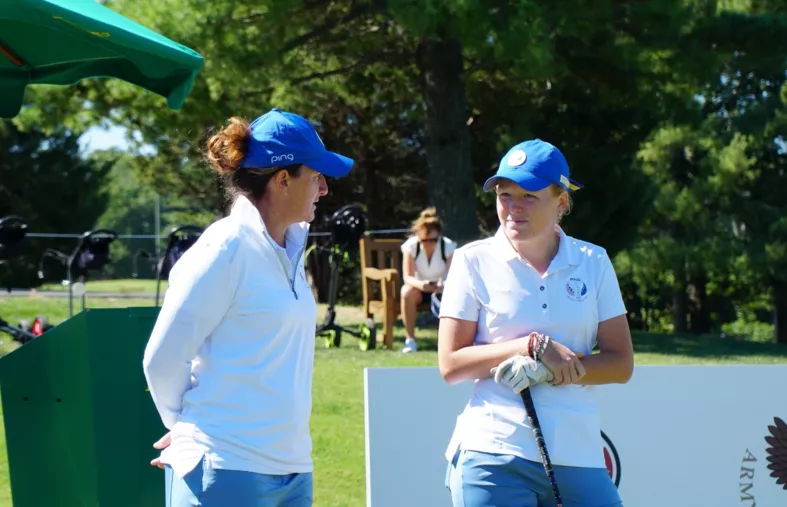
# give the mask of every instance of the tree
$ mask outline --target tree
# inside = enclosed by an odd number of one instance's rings
[[[102,189],[103,179],[109,169],[109,165],[85,160],[80,157],[77,133],[64,129],[56,131],[54,135],[46,135],[38,131],[21,132],[9,121],[1,121],[0,126],[0,175],[0,217],[15,214],[29,221],[31,232],[44,233],[80,233],[93,227],[97,219],[106,208],[107,198]],[[40,282],[37,277],[39,259],[45,248],[55,248],[70,253],[76,245],[74,239],[45,239],[31,238],[29,242],[30,248],[21,259],[12,260],[14,267],[5,283],[19,287],[35,286]],[[62,272],[55,270],[57,280],[62,280]]]
[[[739,138],[725,139],[717,135],[718,122],[713,118],[702,121],[701,115],[695,125],[665,126],[655,132],[641,150],[639,157],[644,171],[648,174],[658,190],[653,209],[640,228],[639,244],[631,254],[639,260],[631,269],[641,285],[659,279],[671,292],[672,331],[680,333],[691,332],[701,334],[720,328],[721,322],[712,322],[711,314],[725,314],[722,309],[712,307],[711,301],[729,288],[729,268],[742,253],[735,238],[736,222],[726,204],[735,192],[720,175],[731,161],[736,161],[743,149]],[[700,112],[701,104],[696,104],[696,111]],[[709,284],[713,289],[709,295]]]
[[[615,217],[628,235],[642,214],[623,211],[642,199],[640,175],[631,170],[637,145],[665,110],[659,84],[673,75],[661,58],[675,49],[679,34],[693,14],[678,0],[657,3],[584,1],[570,5],[545,1],[498,1],[491,3],[395,0],[289,2],[260,0],[237,4],[225,1],[179,0],[169,3],[114,1],[109,4],[130,17],[202,52],[207,63],[184,110],[174,113],[163,109],[160,99],[115,82],[85,82],[62,96],[31,94],[31,99],[46,105],[28,112],[25,122],[59,117],[76,103],[88,106],[68,121],[97,123],[107,119],[141,134],[141,141],[156,146],[156,157],[141,168],[158,186],[216,202],[215,182],[199,164],[200,144],[207,132],[232,114],[262,112],[273,104],[299,111],[315,120],[329,147],[347,146],[358,160],[374,159],[374,165],[361,165],[341,187],[352,186],[344,201],[370,195],[360,183],[378,187],[398,175],[398,162],[410,162],[406,177],[419,179],[426,174],[427,194],[419,206],[408,202],[401,208],[412,209],[433,203],[441,210],[449,234],[461,242],[479,236],[475,189],[510,143],[524,135],[549,136],[564,145],[582,174],[613,171],[620,188],[589,187],[585,195],[594,202],[578,224],[589,226],[588,239],[602,240],[615,250],[628,242],[590,216]],[[333,137],[327,126],[342,131],[343,139]],[[598,162],[596,168],[585,170],[587,160]],[[604,154],[596,146],[611,144]],[[387,146],[374,142],[388,136]],[[366,145],[378,146],[372,154]],[[483,132],[473,125],[486,125]]]
[[[757,1],[753,2],[731,2],[733,10],[722,12],[713,20],[700,25],[693,33],[686,46],[691,51],[701,51],[710,47],[715,48],[714,59],[701,61],[699,78],[702,85],[701,101],[714,135],[725,148],[719,155],[716,171],[709,180],[722,214],[732,217],[734,236],[747,257],[745,264],[752,267],[754,278],[747,283],[755,286],[759,284],[770,289],[773,306],[776,342],[787,344],[787,245],[784,239],[787,226],[782,218],[787,211],[787,205],[780,190],[787,182],[787,162],[784,151],[786,83],[784,65],[787,55],[783,49],[787,24],[787,8],[780,2]]]
[[[780,190],[787,184],[787,159],[784,152],[784,140],[787,136],[785,100],[787,96],[787,82],[784,69],[785,51],[774,51],[774,47],[783,47],[785,29],[787,29],[787,11],[783,6],[779,15],[775,15],[772,2],[757,2],[753,7],[760,15],[755,23],[748,24],[748,33],[758,33],[766,43],[758,44],[737,39],[736,50],[728,55],[718,84],[707,93],[708,111],[723,118],[729,129],[745,136],[746,158],[729,169],[728,177],[735,181],[739,199],[730,207],[744,227],[742,239],[763,283],[770,288],[774,312],[775,338],[778,343],[787,344],[787,225],[787,204]]]

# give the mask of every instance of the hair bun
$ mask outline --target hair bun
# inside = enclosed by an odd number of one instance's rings
[[[249,124],[245,119],[238,117],[232,117],[228,121],[226,126],[219,132],[211,136],[207,143],[207,157],[209,162],[215,171],[227,174],[235,172],[243,161],[248,151],[250,132]]]
[[[436,207],[431,206],[425,209],[420,213],[418,218],[411,224],[411,233],[416,234],[422,229],[432,230],[441,235],[443,229],[441,220],[437,213]]]
[[[436,207],[430,207],[425,209],[421,212],[420,217],[423,219],[437,218],[437,214]]]

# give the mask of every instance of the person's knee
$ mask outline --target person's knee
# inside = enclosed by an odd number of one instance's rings
[[[417,305],[420,301],[421,295],[420,291],[408,285],[403,285],[401,291],[401,300],[409,303]]]

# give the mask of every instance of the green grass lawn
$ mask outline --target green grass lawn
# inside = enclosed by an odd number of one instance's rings
[[[156,280],[144,279],[122,279],[120,280],[102,280],[90,281],[85,284],[87,292],[108,292],[131,293],[156,293]],[[55,283],[41,285],[38,290],[47,291],[67,291],[67,288],[61,284]],[[167,281],[162,281],[160,285],[162,293],[166,290],[167,285]]]
[[[436,366],[436,326],[433,320],[429,321],[419,333],[422,351],[413,355],[404,355],[399,352],[403,344],[403,330],[397,326],[395,351],[379,350],[361,353],[354,338],[344,337],[340,349],[324,349],[322,340],[318,340],[315,367],[312,427],[315,467],[315,505],[319,507],[361,507],[365,505],[365,455],[364,440],[363,371],[364,367]],[[787,363],[787,348],[769,344],[707,337],[688,337],[635,333],[636,364],[641,365],[658,364]],[[46,315],[54,325],[67,317],[67,300],[60,298],[0,298],[0,315],[11,323],[40,314]],[[0,423],[0,506],[11,505],[3,428]],[[151,306],[152,300],[88,298],[88,306],[94,308],[106,307]],[[344,325],[356,325],[363,316],[358,308],[339,307],[337,321]],[[1,337],[5,353],[15,347],[6,337]],[[321,305],[321,316],[325,310],[325,305]]]

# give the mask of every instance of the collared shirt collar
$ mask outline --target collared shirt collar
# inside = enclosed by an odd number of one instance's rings
[[[579,261],[578,257],[577,246],[573,240],[567,235],[559,225],[555,225],[555,230],[559,235],[559,247],[556,255],[550,264],[548,272],[553,272],[571,265],[577,265]],[[494,236],[494,244],[500,256],[507,262],[520,257],[519,253],[515,250],[505,233],[504,227],[500,226]]]
[[[264,239],[267,234],[267,228],[256,206],[245,196],[239,196],[233,205],[231,211],[230,216],[241,224],[259,233]],[[306,222],[292,224],[286,231],[285,236],[287,242],[293,241],[299,248],[303,248],[306,243],[310,225]]]

